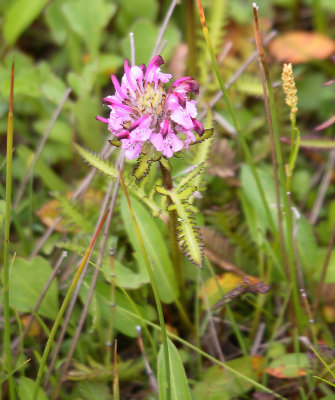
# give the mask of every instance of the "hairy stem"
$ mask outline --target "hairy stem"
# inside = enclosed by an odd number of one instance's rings
[[[150,263],[148,255],[146,251],[142,237],[136,219],[135,214],[131,205],[130,199],[128,193],[127,188],[125,184],[121,170],[119,170],[122,184],[125,194],[129,209],[136,233],[142,252],[144,258],[153,292],[156,304],[156,307],[159,319],[161,330],[166,372],[166,388],[167,400],[171,400],[171,386],[170,365],[168,345],[167,339],[167,335],[161,301],[159,297],[158,292],[157,286]]]
[[[181,295],[181,299],[183,299],[185,292],[185,282],[182,265],[182,259],[181,250],[178,244],[178,240],[177,239],[178,235],[177,231],[178,219],[178,215],[176,210],[169,210],[169,237],[172,261],[174,267],[175,275],[177,278]],[[160,162],[161,171],[164,184],[166,189],[169,190],[173,189],[173,184],[171,175],[169,170]],[[170,197],[168,198],[169,205],[173,203]]]

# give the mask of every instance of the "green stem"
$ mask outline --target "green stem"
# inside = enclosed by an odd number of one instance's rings
[[[12,372],[12,356],[10,342],[10,316],[9,293],[9,252],[10,232],[11,210],[12,177],[12,164],[13,142],[13,100],[14,78],[14,65],[13,63],[11,73],[11,79],[10,94],[8,118],[7,137],[7,151],[6,174],[6,190],[5,213],[4,251],[4,258],[3,281],[4,289],[3,293],[4,301],[4,351],[7,367],[9,386],[9,394],[11,400],[15,400],[15,393],[14,378]]]
[[[162,307],[160,300],[156,283],[150,263],[148,255],[146,250],[144,244],[136,219],[130,200],[126,186],[123,177],[121,170],[119,170],[122,184],[125,194],[129,209],[136,233],[146,265],[154,296],[160,324],[161,329],[165,363],[167,385],[166,390],[167,400],[171,400],[171,386],[170,365],[169,354],[166,329],[164,319]]]
[[[197,0],[197,4],[199,12],[200,20],[207,45],[211,58],[214,70],[221,90],[227,107],[233,121],[235,129],[238,135],[238,137],[248,163],[249,164],[262,200],[263,204],[272,232],[275,232],[275,227],[271,212],[260,180],[257,171],[250,151],[247,143],[241,131],[241,129],[235,113],[230,101],[220,70],[218,63],[216,59],[214,50],[210,41],[208,30],[204,13],[202,5],[201,0]]]
[[[196,28],[195,19],[194,4],[194,0],[185,0],[186,12],[186,33],[188,48],[188,72],[190,76],[195,77],[196,75],[197,56],[196,51]]]
[[[185,303],[184,298],[186,288],[185,285],[185,281],[183,272],[182,263],[181,251],[177,241],[178,233],[177,235],[178,215],[176,210],[169,210],[169,237],[171,253],[175,274],[176,278],[177,278],[181,296],[182,303]],[[167,190],[173,190],[173,184],[171,174],[169,170],[160,162],[161,171],[164,184]],[[169,205],[173,203],[170,197],[168,198]]]
[[[275,101],[270,76],[265,57],[260,37],[258,22],[257,6],[254,5],[253,9],[254,13],[254,20],[256,43],[258,49],[261,72],[264,77],[264,82],[266,86],[264,91],[265,105],[266,106],[270,137],[274,144],[275,157],[274,160],[275,176],[278,172],[279,184],[280,185],[276,188],[282,192],[284,215],[286,226],[286,244],[283,238],[282,216],[281,209],[278,216],[280,240],[283,259],[284,264],[286,261],[286,245],[287,247],[288,257],[287,261],[289,269],[290,277],[292,284],[293,304],[295,313],[300,331],[302,333],[302,320],[303,322],[299,298],[299,292],[295,267],[295,260],[293,242],[292,217],[290,203],[286,189],[287,185],[280,140]],[[280,198],[277,198],[278,206],[280,209]]]
[[[105,363],[107,367],[111,361],[111,348],[113,340],[114,325],[115,307],[115,285],[116,287],[115,279],[114,256],[114,254],[110,254],[110,271],[111,269],[110,275],[111,279],[110,283],[111,287],[110,298],[111,309],[108,328],[107,333],[107,338],[106,343],[107,345],[106,350]]]
[[[73,292],[88,260],[97,238],[108,215],[109,210],[108,208],[99,225],[85,254],[80,265],[77,270],[69,288],[67,292],[62,305],[57,315],[53,326],[51,331],[45,348],[42,357],[37,375],[33,397],[33,400],[38,400],[39,389],[47,359],[58,328],[60,324],[65,311],[70,300]]]

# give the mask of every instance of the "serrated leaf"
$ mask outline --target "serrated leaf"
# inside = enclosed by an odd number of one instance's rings
[[[169,196],[170,196],[170,192],[165,188],[163,186],[157,185],[155,187],[156,192],[162,195]]]
[[[170,172],[172,168],[170,163],[169,160],[164,157],[163,156],[160,160],[160,163]]]
[[[155,161],[157,161],[161,158],[161,154],[156,151],[151,150],[146,154],[141,153],[139,157],[138,158],[136,166],[134,170],[133,175],[135,176],[136,180],[139,180],[145,177],[149,172],[151,164]]]
[[[195,142],[191,142],[190,145],[195,145],[204,141],[211,138],[213,136],[214,132],[213,128],[209,128],[211,129],[205,129],[203,135],[196,140]]]
[[[201,268],[203,260],[203,245],[199,231],[197,226],[195,222],[195,216],[189,208],[188,204],[181,201],[178,194],[174,190],[170,190],[170,197],[176,208],[178,216],[178,221],[179,223],[177,227],[179,243],[183,251],[188,258],[192,262]]]
[[[185,201],[190,198],[197,189],[197,187],[195,186],[190,186],[181,192],[178,192],[178,196],[181,201]]]
[[[85,149],[77,144],[73,144],[80,155],[87,163],[95,168],[102,173],[114,179],[116,179],[117,176],[117,172],[113,165],[112,165],[101,157],[95,153],[89,151]]]
[[[205,164],[206,163],[202,162],[201,163],[197,165],[184,177],[181,180],[177,186],[177,191],[179,192],[183,187],[187,185],[199,174],[203,172]]]
[[[121,141],[115,140],[108,140],[110,144],[116,147],[121,147],[122,144]]]

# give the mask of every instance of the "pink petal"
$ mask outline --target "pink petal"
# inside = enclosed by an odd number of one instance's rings
[[[184,141],[185,148],[188,148],[190,143],[196,141],[196,139],[192,131],[191,132],[190,130],[185,132],[186,136],[186,139]]]
[[[180,107],[174,111],[171,115],[171,119],[175,122],[182,126],[186,129],[192,129],[194,124],[193,123],[190,116],[185,109],[184,109]]]
[[[125,93],[122,90],[118,81],[118,80],[115,75],[111,74],[111,79],[114,86],[116,92],[114,93],[116,94],[122,99],[126,98],[125,97]]]
[[[149,82],[152,82],[155,76],[156,71],[159,67],[160,65],[164,64],[164,62],[163,58],[159,55],[157,55],[150,61],[147,67],[145,75],[145,80]]]
[[[159,66],[163,64],[164,64],[164,62],[163,58],[159,55],[152,59],[148,65],[145,75],[145,80],[150,83],[153,82],[156,84],[160,81],[160,82],[165,83],[169,82],[172,76],[171,74],[167,74],[160,72],[160,70]]]
[[[159,133],[155,134],[152,134],[150,140],[153,145],[157,151],[162,151],[163,149],[163,136]]]
[[[165,137],[164,142],[164,147],[162,153],[166,157],[170,158],[172,157],[174,152],[180,151],[184,146],[184,143],[174,134],[170,132],[169,132],[167,136]]]
[[[170,91],[182,93],[193,92],[197,94],[199,93],[199,86],[198,84],[193,78],[189,77],[183,77],[179,79],[171,86],[172,87],[168,90]]]
[[[200,136],[202,136],[204,132],[204,128],[201,122],[195,119],[192,119],[194,125],[193,128]]]
[[[122,142],[122,148],[125,149],[125,156],[129,159],[133,159],[137,157],[138,157],[141,152],[142,148],[142,144],[141,142],[137,142],[132,139],[123,139]]]
[[[105,118],[100,116],[96,116],[96,119],[101,122],[108,124],[108,120],[109,122],[108,118]]]
[[[171,130],[169,123],[170,122],[166,119],[160,123],[160,129],[161,127],[160,133],[161,133],[163,137],[165,137],[169,131],[170,130]]]
[[[190,116],[190,117],[195,118],[197,115],[196,102],[195,100],[191,100],[186,102],[186,110]]]
[[[166,106],[171,110],[175,110],[180,106],[184,108],[186,105],[186,98],[184,94],[178,93],[171,93],[166,99]]]
[[[134,93],[136,90],[136,83],[135,83],[133,78],[131,72],[130,64],[128,59],[125,59],[124,65],[125,75],[122,79],[122,83],[124,83],[124,79],[126,75],[126,79],[125,79],[132,90]]]

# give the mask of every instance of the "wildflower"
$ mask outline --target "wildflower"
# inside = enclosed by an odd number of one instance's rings
[[[178,80],[166,91],[163,85],[171,79],[172,75],[161,72],[160,67],[165,61],[158,55],[151,60],[147,67],[143,65],[131,67],[127,58],[124,63],[124,73],[120,84],[115,75],[110,75],[115,89],[115,94],[102,99],[110,109],[109,118],[97,117],[98,120],[107,124],[109,130],[121,144],[121,147],[125,149],[125,154],[128,159],[137,158],[141,152],[147,153],[153,150],[168,158],[172,157],[174,153],[184,148],[188,148],[189,144],[196,141],[194,131],[201,136],[204,131],[202,124],[196,118],[197,114],[196,101],[189,98],[189,94],[193,93],[198,94],[199,88],[198,83],[190,77],[184,77]]]

